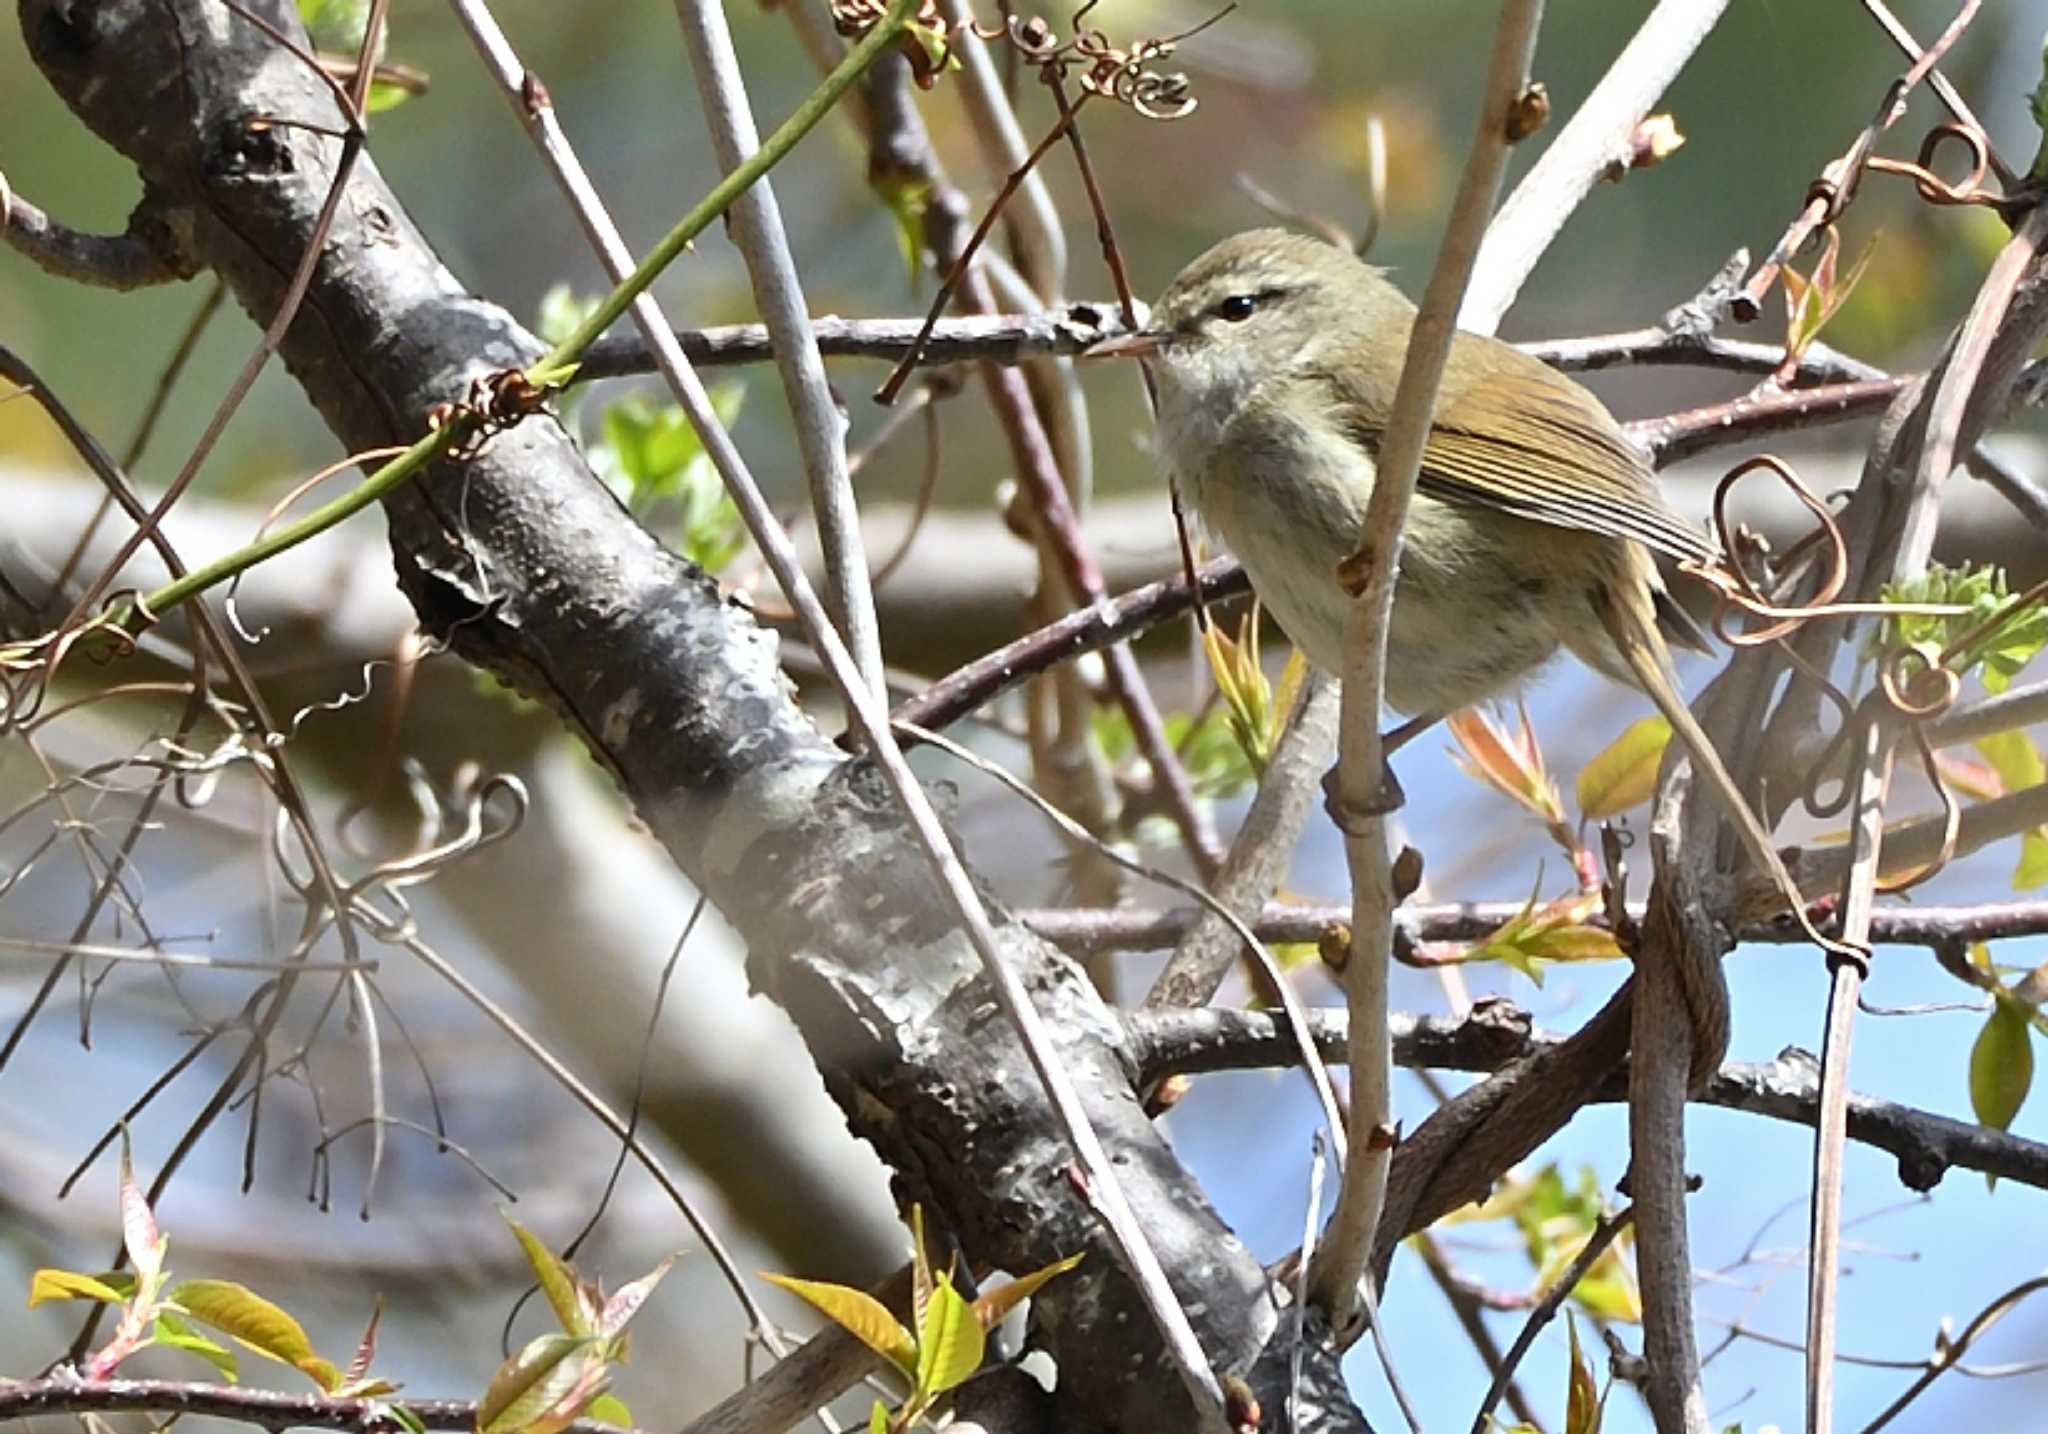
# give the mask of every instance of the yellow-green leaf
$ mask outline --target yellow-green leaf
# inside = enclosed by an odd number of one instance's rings
[[[32,1274],[28,1305],[31,1309],[44,1302],[54,1300],[91,1299],[114,1305],[125,1304],[133,1295],[136,1288],[135,1275],[125,1271],[112,1271],[93,1274],[43,1267]]]
[[[873,180],[873,187],[895,221],[900,253],[905,265],[908,278],[914,285],[921,268],[921,258],[924,246],[925,219],[933,190],[929,179],[913,174],[884,174]]]
[[[418,90],[418,86],[398,83],[393,81],[373,78],[366,100],[366,111],[373,115],[385,112],[407,102]]]
[[[204,1279],[183,1281],[169,1293],[170,1302],[189,1316],[222,1332],[261,1355],[306,1372],[326,1389],[340,1383],[339,1371],[316,1355],[302,1326],[284,1310],[236,1282]]]
[[[2032,890],[2048,884],[2048,828],[2035,828],[2023,834],[2020,856],[2012,878],[2012,888],[2021,891]]]
[[[330,1361],[317,1354],[294,1362],[294,1366],[309,1377],[326,1392],[332,1394],[339,1390],[345,1382],[343,1372]]]
[[[1601,1423],[1601,1407],[1594,1375],[1577,1337],[1575,1320],[1567,1310],[1570,1359],[1565,1434],[1599,1434]]]
[[[1599,893],[1579,890],[1538,907],[1533,894],[1524,909],[1466,951],[1464,960],[1499,960],[1528,977],[1540,987],[1544,962],[1614,960],[1623,954],[1611,933],[1585,921],[1599,907]]]
[[[869,1420],[869,1434],[889,1434],[890,1417],[888,1407],[878,1398],[873,1404]]]
[[[615,1396],[607,1393],[600,1395],[587,1406],[582,1417],[596,1422],[621,1428],[632,1428],[633,1421],[629,1408]]]
[[[949,1278],[941,1277],[936,1283],[919,1324],[917,1335],[917,1366],[914,1384],[917,1394],[928,1397],[938,1395],[963,1383],[981,1364],[985,1346],[983,1330],[968,1302],[953,1287]]]
[[[477,1408],[476,1434],[553,1434],[574,1420],[603,1390],[609,1376],[594,1337],[557,1333],[537,1337],[501,1365]]]
[[[878,1300],[862,1291],[834,1283],[802,1280],[767,1272],[762,1278],[803,1298],[911,1378],[916,1375],[918,1355],[915,1339]]]
[[[2014,792],[2040,783],[2048,777],[2042,757],[2026,730],[2012,730],[1985,737],[1974,743],[1977,750],[1998,774],[2005,792]]]
[[[579,1336],[591,1335],[598,1332],[579,1294],[575,1273],[548,1246],[524,1226],[501,1211],[504,1218],[522,1247],[539,1287],[565,1332]]]
[[[187,1351],[207,1361],[221,1377],[231,1383],[238,1381],[238,1363],[232,1352],[189,1326],[171,1310],[159,1310],[152,1339],[154,1343]]]
[[[1969,1067],[1969,1084],[1972,1109],[1980,1123],[2001,1130],[2007,1129],[2029,1093],[2033,1071],[2033,1057],[2029,1024],[2024,1007],[2000,992],[1991,1013],[1973,1046]]]
[[[1582,816],[1596,822],[1615,816],[1646,802],[1654,793],[1657,774],[1671,735],[1670,723],[1661,716],[1650,716],[1630,725],[1609,745],[1590,760],[1577,776],[1575,795]]]
[[[1013,1280],[1002,1288],[982,1295],[974,1301],[973,1310],[983,1331],[992,1329],[1023,1301],[1051,1279],[1073,1268],[1081,1262],[1083,1255],[1077,1253]]]
[[[910,1213],[910,1224],[912,1239],[912,1290],[911,1321],[913,1330],[922,1330],[926,1308],[934,1289],[935,1279],[925,1238],[925,1231],[921,1203],[913,1202]]]

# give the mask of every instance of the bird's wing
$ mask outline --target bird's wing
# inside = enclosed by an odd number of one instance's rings
[[[1678,560],[1710,561],[1716,556],[1715,544],[1668,505],[1643,457],[1631,446],[1613,418],[1586,389],[1534,359],[1476,337],[1459,334],[1448,362],[1435,418],[1422,460],[1419,489],[1440,501],[1483,505],[1542,523],[1631,539]],[[1367,419],[1366,392],[1342,373],[1323,374],[1354,438],[1377,452],[1385,419]],[[1484,423],[1477,421],[1480,402],[1486,403]]]

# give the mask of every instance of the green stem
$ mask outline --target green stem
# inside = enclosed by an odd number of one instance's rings
[[[832,109],[882,51],[897,40],[919,8],[920,0],[893,0],[885,14],[761,146],[695,206],[665,235],[623,284],[619,285],[571,335],[525,371],[526,380],[543,389],[568,387],[584,352],[696,237],[785,156]],[[328,529],[383,498],[474,431],[474,419],[463,415],[425,436],[346,493],[254,543],[226,555],[143,597],[124,625],[137,632],[201,592]]]

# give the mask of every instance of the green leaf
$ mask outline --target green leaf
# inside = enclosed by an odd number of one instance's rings
[[[881,1303],[863,1291],[838,1284],[802,1280],[766,1272],[762,1277],[809,1302],[896,1367],[907,1377],[915,1377],[918,1365],[918,1349],[914,1337]]]
[[[948,1277],[939,1278],[919,1322],[917,1334],[917,1367],[914,1387],[918,1394],[929,1398],[956,1387],[974,1373],[982,1362],[985,1346],[983,1330],[968,1302],[953,1287]]]
[[[404,1404],[391,1403],[379,1406],[380,1410],[387,1414],[399,1423],[411,1434],[427,1434],[424,1422],[419,1415]]]
[[[365,109],[368,114],[380,114],[399,107],[415,96],[415,87],[373,78],[366,96]]]
[[[633,1421],[629,1408],[615,1396],[607,1393],[600,1395],[587,1406],[582,1417],[596,1422],[621,1428],[633,1428]]]
[[[537,1337],[501,1365],[477,1407],[476,1434],[554,1434],[573,1420],[603,1391],[609,1376],[595,1337],[556,1333]]]
[[[517,1238],[542,1291],[564,1331],[576,1336],[589,1336],[600,1333],[579,1295],[577,1278],[569,1266],[547,1246],[522,1225],[501,1211],[501,1215]]]
[[[701,438],[678,405],[660,405],[634,395],[608,408],[602,426],[604,441],[590,454],[593,463],[638,516],[650,520],[674,512],[673,544],[682,555],[712,574],[726,568],[745,544],[745,531],[736,509],[704,451]],[[739,416],[745,397],[744,385],[728,382],[710,390],[711,406],[722,425],[729,427]]]
[[[205,1360],[228,1382],[238,1382],[238,1363],[232,1352],[194,1329],[172,1311],[166,1309],[158,1312],[154,1334],[154,1343],[187,1351]]]
[[[1885,602],[1942,605],[1957,609],[1943,614],[1911,613],[1889,617],[1872,636],[1873,655],[1887,646],[1918,649],[1930,662],[1952,645],[1962,644],[1947,664],[1960,675],[1980,668],[1985,688],[1995,696],[2048,644],[2048,610],[2039,601],[2008,611],[2011,595],[2004,570],[1991,565],[1953,568],[1931,563],[1919,578],[1884,589]]]
[[[1576,782],[1576,802],[1584,818],[1597,822],[1615,816],[1647,802],[1654,793],[1657,774],[1672,732],[1667,719],[1653,715],[1631,725],[1581,769]]]
[[[983,1294],[974,1301],[972,1308],[983,1331],[991,1330],[1024,1300],[1051,1279],[1074,1268],[1083,1260],[1083,1254],[1077,1253],[1013,1280],[998,1290]]]
[[[1969,1085],[1972,1110],[1980,1124],[2000,1130],[2007,1129],[2029,1093],[2033,1072],[2033,1056],[2026,1008],[2001,991],[1996,994],[1994,1007],[1973,1046],[1969,1066]]]
[[[345,52],[352,57],[360,52],[367,29],[371,8],[370,0],[298,0],[299,15],[316,49]],[[380,59],[384,40],[389,36],[388,22],[380,39],[379,54],[372,57],[373,61]]]
[[[890,1417],[888,1407],[878,1398],[873,1404],[869,1420],[869,1434],[889,1434]]]
[[[134,1295],[137,1285],[134,1273],[126,1271],[110,1271],[91,1274],[61,1269],[43,1268],[33,1272],[28,1300],[28,1309],[51,1300],[90,1299],[114,1305],[123,1305]]]
[[[300,1370],[329,1392],[343,1383],[340,1371],[314,1351],[302,1326],[284,1310],[236,1282],[204,1279],[183,1281],[168,1293],[170,1302],[189,1316],[226,1334],[258,1354]]]

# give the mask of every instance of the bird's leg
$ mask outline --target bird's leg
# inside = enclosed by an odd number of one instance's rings
[[[1443,713],[1426,712],[1410,718],[1385,733],[1382,737],[1383,766],[1379,789],[1364,805],[1344,803],[1339,790],[1339,766],[1333,765],[1323,779],[1326,810],[1335,824],[1349,835],[1358,835],[1357,822],[1368,817],[1385,817],[1405,805],[1405,794],[1391,766],[1391,757],[1405,744],[1443,719]]]

